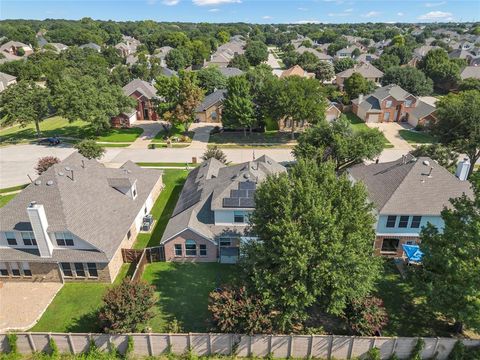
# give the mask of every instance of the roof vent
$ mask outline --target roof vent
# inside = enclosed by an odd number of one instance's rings
[[[48,180],[46,183],[47,186],[50,186],[54,184],[55,183],[51,180]]]
[[[423,165],[428,166],[430,166],[430,162],[428,160],[424,160],[423,163]]]
[[[35,183],[35,185],[41,185],[42,181],[41,183],[41,180],[36,180]]]
[[[246,179],[249,179],[249,175],[250,174],[246,173],[242,176]]]
[[[32,207],[36,205],[38,203],[35,201],[31,201],[29,206]]]
[[[59,172],[58,175],[60,176],[64,176],[64,172]]]
[[[65,167],[66,172],[67,171],[71,171],[71,168],[67,166],[68,167]]]

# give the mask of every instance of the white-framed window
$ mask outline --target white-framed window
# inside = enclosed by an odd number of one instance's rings
[[[26,246],[36,246],[37,244],[34,233],[31,231],[24,231],[26,232],[21,232],[21,236],[24,244]]]
[[[391,100],[387,100],[386,103],[386,108],[391,108],[393,103]]]
[[[244,212],[240,211],[234,211],[234,223],[245,223],[245,217]]]
[[[181,244],[175,244],[174,246],[175,256],[177,257],[181,257],[183,255],[182,246]]]
[[[391,215],[392,216],[388,216],[387,219],[386,227],[389,228],[394,228],[396,224],[397,216]]]
[[[88,276],[91,277],[98,277],[98,270],[96,264],[97,263],[87,263]]]
[[[13,246],[17,245],[17,241],[16,239],[15,232],[5,232],[5,237],[8,245]]]
[[[56,232],[55,235],[56,241],[58,246],[74,246],[74,244],[73,235],[69,232]]]
[[[6,263],[2,262],[0,262],[0,275],[1,277],[5,277],[9,275],[8,269],[6,265]]]
[[[204,244],[200,244],[199,246],[199,250],[200,256],[207,256],[207,246]]]
[[[185,243],[185,252],[186,256],[195,256],[197,255],[196,242],[193,240],[186,240]]]
[[[10,263],[10,268],[12,276],[17,277],[21,276],[20,269],[18,265],[19,264],[15,262],[11,262],[13,263]]]
[[[383,119],[388,121],[390,117],[390,112],[385,112],[383,118]]]
[[[410,99],[406,99],[408,100],[405,100],[405,107],[411,107],[413,102],[414,101]]]
[[[421,219],[422,221],[422,216],[414,216],[413,215],[412,220],[410,227],[413,228],[418,228],[420,227]]]
[[[408,226],[409,220],[409,216],[400,216],[399,224],[398,227],[403,228],[407,228]]]
[[[73,274],[72,269],[70,263],[61,263],[61,269],[64,277],[73,277]]]
[[[76,277],[86,277],[86,275],[85,268],[83,263],[74,263],[74,266]]]
[[[21,265],[22,271],[24,276],[29,277],[33,276],[28,262],[22,262]]]

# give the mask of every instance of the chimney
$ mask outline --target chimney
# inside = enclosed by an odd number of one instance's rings
[[[363,102],[364,96],[363,94],[360,94],[358,98],[358,102],[359,104]]]
[[[43,205],[38,204],[33,200],[27,208],[27,211],[29,218],[41,257],[51,257],[53,250],[53,246],[47,232],[48,224],[47,218],[45,212]]]
[[[456,172],[456,176],[459,180],[463,181],[467,180],[467,179],[471,164],[468,158],[464,158],[464,160],[459,162],[457,166]]]

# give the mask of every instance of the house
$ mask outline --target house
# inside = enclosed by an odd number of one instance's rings
[[[410,59],[409,65],[411,66],[415,66],[417,65],[419,61],[423,59],[429,51],[441,48],[438,46],[424,45],[414,49],[413,53],[413,57],[411,61]]]
[[[436,109],[436,103],[438,99],[434,97],[428,96],[418,97],[415,108],[408,113],[408,117],[407,119],[408,123],[414,127],[429,127],[437,122]]]
[[[166,261],[195,262],[210,262],[235,263],[239,256],[239,246],[242,241],[246,241],[255,236],[249,233],[248,228],[249,216],[255,208],[254,196],[257,185],[263,181],[267,176],[286,172],[286,168],[265,155],[255,160],[235,165],[228,166],[213,158],[206,161],[189,173],[175,208],[162,237],[161,243],[164,247]]]
[[[91,43],[84,44],[80,46],[79,47],[79,48],[84,49],[90,49],[100,53],[101,51],[101,46],[100,46],[97,44],[90,42]]]
[[[68,49],[68,46],[64,44],[60,43],[48,43],[48,45],[51,45],[55,50],[55,52],[59,53]]]
[[[325,118],[329,123],[337,119],[341,116],[342,112],[338,103],[333,102],[329,102],[325,110]],[[292,131],[292,121],[289,119],[282,119],[278,121],[278,129],[281,131]],[[295,122],[295,130],[303,130],[310,125],[307,121],[303,121],[299,122]]]
[[[468,78],[480,79],[480,66],[467,66],[463,68],[460,74],[461,79],[464,80]]]
[[[355,182],[361,182],[366,186],[368,197],[374,206],[374,211],[377,221],[375,226],[376,236],[374,243],[375,250],[378,255],[393,256],[398,257],[402,256],[402,244],[414,244],[420,242],[420,232],[428,223],[435,225],[440,231],[444,228],[444,223],[441,217],[441,211],[446,207],[451,208],[449,200],[463,194],[472,197],[473,193],[470,184],[466,179],[470,163],[466,160],[459,163],[456,175],[454,175],[434,161],[427,157],[413,158],[410,154],[396,161],[367,165],[363,164],[355,165],[347,170],[350,179]]]
[[[342,113],[340,109],[340,105],[338,103],[334,102],[329,102],[329,103],[325,111],[326,119],[329,122],[333,121],[337,119],[341,116]]]
[[[294,65],[294,66],[286,70],[281,73],[280,78],[283,78],[291,76],[299,76],[303,78],[315,78],[315,74],[314,73],[310,73],[306,71],[298,65]]]
[[[153,56],[160,59],[160,66],[165,67],[167,66],[166,61],[165,59],[168,54],[173,48],[169,46],[164,46],[154,50],[154,54]]]
[[[303,46],[299,46],[295,51],[296,53],[301,54],[305,53],[306,52],[310,53],[316,56],[317,58],[318,59],[322,61],[333,62],[333,58],[329,55],[312,48],[310,48]]]
[[[134,54],[136,51],[138,46],[142,43],[138,40],[133,37],[123,35],[122,38],[122,42],[119,43],[115,45],[115,47],[119,55],[125,58],[129,55]]]
[[[241,70],[237,68],[233,67],[229,67],[223,68],[219,68],[220,73],[224,76],[228,78],[235,76],[239,76],[244,74],[245,73]]]
[[[223,102],[228,91],[222,88],[221,90],[217,90],[210,94],[205,97],[203,101],[199,104],[195,110],[195,118],[197,122],[217,123],[221,122],[221,115],[223,106]]]
[[[361,95],[359,98],[352,101],[352,111],[360,118],[364,121],[369,123],[388,122],[408,122],[413,126],[422,125],[426,125],[435,120],[435,109],[433,101],[423,101],[394,84],[391,84],[386,86],[379,88],[374,92],[365,96]]]
[[[204,66],[211,65],[216,65],[220,67],[228,67],[229,62],[233,59],[235,55],[241,55],[245,52],[244,48],[246,44],[245,41],[238,38],[232,39],[230,41],[218,47],[214,54],[212,54],[210,60]]]
[[[370,63],[373,61],[378,59],[379,57],[378,55],[365,53],[360,55],[355,60],[359,63]]]
[[[472,52],[465,50],[458,49],[451,51],[448,55],[450,59],[463,59],[467,61],[467,64],[471,65],[470,64],[472,59],[476,58],[476,57]]]
[[[129,160],[119,168],[108,168],[95,160],[88,160],[76,152],[60,163],[53,165],[0,210],[0,281],[52,282],[91,281],[112,283],[123,263],[121,250],[132,246],[142,225],[145,215],[149,214],[163,186],[162,173],[155,170],[143,169]]]
[[[0,93],[4,91],[7,87],[11,85],[16,84],[16,77],[2,72],[0,72]]]
[[[337,74],[336,75],[336,82],[337,86],[341,89],[343,88],[344,81],[348,78],[354,73],[358,73],[368,80],[372,81],[377,84],[379,84],[382,77],[385,74],[373,65],[368,63],[360,63],[351,68]]]
[[[34,52],[31,46],[20,42],[14,41],[9,41],[4,44],[0,46],[0,52],[5,53],[16,56],[26,56],[30,55]],[[23,55],[22,53],[23,50]]]
[[[340,50],[337,51],[335,57],[337,58],[335,59],[351,58],[355,58],[354,52],[359,52],[359,54],[363,52],[362,49],[357,46],[353,45],[355,46],[349,46]]]
[[[123,91],[125,95],[131,97],[137,101],[137,105],[135,110],[132,110],[112,118],[111,123],[113,127],[130,127],[136,120],[158,120],[158,116],[155,109],[154,99],[157,97],[155,87],[146,81],[139,79],[135,79],[123,87]]]

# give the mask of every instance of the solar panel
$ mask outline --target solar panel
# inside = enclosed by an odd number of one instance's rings
[[[256,183],[254,182],[248,181],[244,181],[246,182],[240,182],[239,185],[239,190],[252,190],[256,189]]]
[[[245,197],[250,198],[254,198],[256,190],[248,190],[247,192],[247,196]]]
[[[253,198],[240,198],[240,207],[246,207],[251,208],[255,207],[255,203]]]
[[[226,207],[239,207],[240,205],[240,199],[238,198],[224,198],[223,201],[223,206]]]
[[[230,195],[231,198],[236,198],[247,197],[247,190],[231,190]]]

